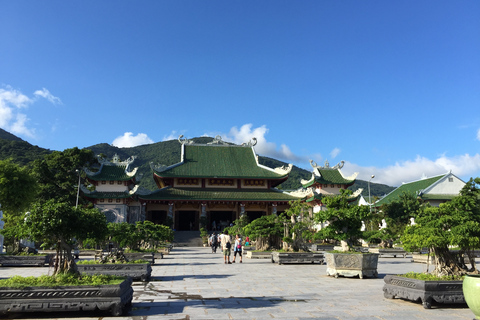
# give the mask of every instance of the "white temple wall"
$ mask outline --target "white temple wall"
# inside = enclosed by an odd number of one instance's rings
[[[99,192],[124,192],[128,190],[128,186],[123,185],[123,181],[121,185],[118,185],[116,181],[114,184],[109,184],[108,180],[106,184],[101,184],[101,183],[96,186],[96,191]]]

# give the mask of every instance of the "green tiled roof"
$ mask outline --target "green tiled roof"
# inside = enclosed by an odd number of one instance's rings
[[[299,198],[282,192],[270,189],[217,189],[181,188],[167,187],[151,193],[147,195],[139,195],[139,198],[146,200],[192,200],[201,201],[205,200],[228,201],[283,201],[298,200]]]
[[[154,169],[155,173],[161,177],[174,177],[217,178],[244,178],[267,179],[281,179],[287,177],[289,173],[278,173],[260,166],[256,162],[254,151],[251,147],[231,146],[197,145],[184,145],[184,163],[169,168],[164,171],[158,171]]]
[[[430,194],[426,193],[428,194],[424,194],[420,197],[424,200],[451,200],[456,196],[458,196],[458,194],[456,195],[450,194]]]
[[[403,184],[394,190],[383,198],[374,204],[377,207],[395,200],[398,199],[403,192],[412,193],[414,194],[418,192],[427,188],[445,176],[443,175],[434,177],[420,180],[408,183]]]
[[[306,202],[310,202],[316,200],[320,200],[324,197],[322,196],[324,195],[320,194],[315,193],[315,194],[307,199]]]
[[[84,196],[87,197],[95,199],[121,199],[128,198],[132,197],[132,195],[126,192],[97,192],[96,191],[86,194],[85,192]]]
[[[130,180],[134,178],[133,176],[128,176],[126,173],[127,165],[102,165],[101,169],[97,172],[93,174],[87,174],[88,178],[95,181],[126,181]]]
[[[353,184],[355,181],[355,179],[349,180],[351,179],[345,179],[342,175],[339,169],[330,169],[322,168],[324,169],[318,168],[313,169],[317,170],[320,175],[320,176],[316,175],[314,180],[302,186],[304,187],[308,187],[314,184],[314,183],[325,184]]]

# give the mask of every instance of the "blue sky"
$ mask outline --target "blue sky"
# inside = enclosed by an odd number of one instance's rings
[[[451,171],[464,180],[480,174],[480,1],[199,1],[26,1],[2,1],[0,13],[0,127],[35,145],[54,150],[88,146],[104,142],[124,147],[175,139],[182,133],[188,138],[221,135],[224,140],[241,143],[257,137],[257,154],[281,159],[310,170],[309,159],[322,165],[326,159],[333,165],[345,159],[344,174],[359,172],[359,178],[367,180],[374,173],[374,182],[394,185]]]

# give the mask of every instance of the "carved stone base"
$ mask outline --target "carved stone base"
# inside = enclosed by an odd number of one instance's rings
[[[462,281],[426,281],[391,275],[387,275],[384,279],[385,284],[383,288],[385,298],[392,299],[396,297],[412,301],[421,301],[424,308],[428,309],[431,308],[432,302],[454,304],[466,304],[462,290]]]
[[[134,280],[149,281],[151,275],[152,269],[150,263],[146,263],[144,264],[77,264],[78,269],[80,273],[90,275],[98,274],[120,276],[130,277]]]
[[[377,268],[379,255],[374,253],[360,254],[338,253],[325,253],[325,257],[327,262],[327,275],[336,277],[341,276],[350,277],[359,276],[359,278],[363,279],[363,277],[378,277]]]
[[[324,264],[324,257],[323,253],[303,252],[272,252],[271,257],[272,263],[285,264],[308,264],[315,263]]]
[[[0,264],[3,266],[13,266],[17,267],[34,266],[40,266],[42,267],[49,264],[49,262],[53,259],[53,255],[0,255]]]
[[[131,308],[131,304],[133,296],[132,279],[128,278],[125,281],[118,285],[82,286],[37,287],[33,287],[21,289],[5,288],[0,288],[0,314],[14,313],[35,312],[84,311],[94,311],[96,310],[109,311],[115,316],[121,316],[128,312]]]

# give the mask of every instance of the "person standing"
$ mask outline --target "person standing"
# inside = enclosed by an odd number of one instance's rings
[[[223,251],[224,259],[224,263],[227,264],[231,264],[230,260],[231,246],[231,238],[229,234],[228,236],[228,231],[225,231],[222,236],[221,239],[221,246]]]
[[[242,240],[241,238],[237,233],[234,246],[234,252],[233,259],[232,263],[235,263],[237,252],[239,255],[240,259],[240,263],[242,263]]]
[[[218,244],[218,240],[217,236],[215,232],[214,231],[210,239],[210,244],[212,249],[212,253],[216,253],[216,251]]]

